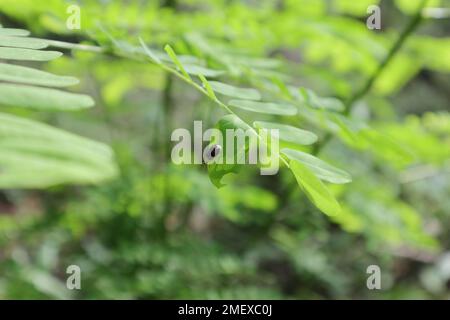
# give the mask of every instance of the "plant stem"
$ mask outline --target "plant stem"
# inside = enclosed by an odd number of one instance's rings
[[[409,36],[419,25],[422,20],[422,10],[428,0],[422,0],[421,4],[418,10],[405,27],[394,44],[391,48],[386,56],[379,65],[374,73],[366,82],[363,87],[352,96],[347,102],[345,106],[344,114],[348,114],[351,110],[354,103],[355,102],[367,94],[371,89],[375,81],[380,75],[385,68],[402,47],[405,41]]]
[[[51,46],[60,48],[65,49],[72,49],[86,51],[97,53],[104,53],[107,51],[103,48],[98,46],[90,45],[76,44],[67,42],[52,40],[46,40],[50,47]]]
[[[163,111],[162,109],[163,119],[163,127],[164,125],[163,131],[166,137],[170,137],[171,133],[171,120],[173,105],[172,89],[173,85],[173,78],[171,74],[166,74],[166,81],[162,97],[162,103]],[[164,144],[163,156],[165,160],[170,160],[170,149]]]
[[[402,31],[395,42],[370,78],[369,78],[359,90],[349,98],[345,104],[345,108],[343,112],[344,115],[349,115],[356,102],[366,95],[372,88],[375,82],[389,63],[402,47],[407,38],[415,31],[422,21],[422,11],[425,5],[428,0],[422,0],[417,11]],[[320,144],[317,144],[313,151],[314,154],[318,154],[331,139],[333,134],[327,133]]]
[[[162,112],[163,118],[162,120],[164,136],[167,138],[171,136],[172,125],[171,116],[172,118],[173,100],[172,94],[173,82],[173,77],[170,73],[166,73],[166,81],[162,97]],[[166,214],[170,211],[171,207],[170,190],[170,178],[169,165],[171,157],[171,150],[168,142],[164,140],[162,143],[162,153],[164,161],[165,170],[164,189],[164,214]]]

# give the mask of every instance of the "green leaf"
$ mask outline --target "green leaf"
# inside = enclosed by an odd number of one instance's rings
[[[385,128],[382,130],[376,130],[361,122],[356,122],[346,117],[336,114],[329,118],[338,125],[339,131],[337,131],[340,137],[347,145],[358,150],[363,150],[367,149],[373,154],[398,168],[404,167],[410,164],[416,159],[413,150],[416,148],[409,148],[405,142],[401,143],[397,139],[392,139]],[[408,136],[407,141],[412,141],[410,136],[412,132],[408,132]]]
[[[198,57],[190,55],[177,55],[179,61],[186,67],[186,65],[197,65],[201,66],[204,65],[204,60]]]
[[[341,208],[339,204],[335,198],[324,184],[305,166],[297,160],[290,160],[290,167],[298,183],[309,199],[313,202],[316,207],[324,213],[331,216],[339,214],[341,210]]]
[[[225,72],[222,70],[217,70],[208,68],[201,66],[190,64],[184,64],[184,69],[188,74],[195,75],[201,74],[207,77],[217,77],[223,75]]]
[[[297,114],[297,108],[289,104],[284,104],[263,102],[259,102],[247,100],[231,100],[228,104],[233,107],[239,108],[244,110],[261,113],[280,115],[286,115],[291,116]]]
[[[366,148],[370,148],[371,152],[379,157],[388,161],[394,165],[399,168],[405,167],[413,162],[415,158],[414,153],[405,146],[392,139],[392,138],[385,134],[376,130],[368,128],[360,131],[357,136],[366,142]]]
[[[230,129],[241,129],[245,131],[248,130],[252,130],[252,128],[236,115],[232,114],[230,114],[221,118],[218,122],[216,126],[217,127],[221,130]]]
[[[272,129],[279,129],[279,139],[293,144],[304,145],[308,145],[312,144],[316,142],[318,138],[315,134],[309,131],[304,130],[288,125],[277,123],[258,121],[254,122],[254,126],[258,128],[263,128],[271,130]]]
[[[0,63],[0,80],[18,83],[38,85],[44,86],[59,87],[63,87],[78,84],[79,80],[73,77],[55,75],[50,73],[26,67],[16,65]]]
[[[340,100],[336,98],[330,97],[319,97],[311,90],[302,87],[299,90],[301,94],[300,100],[304,103],[313,108],[320,109],[324,109],[332,111],[337,111],[339,112],[344,110],[345,108],[344,104]]]
[[[422,0],[395,0],[395,5],[406,14],[413,14],[417,11],[421,4]],[[448,8],[448,3],[447,6],[444,5],[445,1],[435,0],[427,0],[425,4],[426,4],[426,7],[438,7],[441,5]]]
[[[214,91],[224,95],[236,98],[248,100],[260,100],[261,96],[258,90],[250,88],[241,88],[233,86],[220,82],[214,81],[210,81],[209,83]]]
[[[287,86],[286,85],[279,77],[273,76],[271,80],[277,87],[279,91],[282,95],[283,96],[289,99],[292,97],[292,96]]]
[[[54,89],[12,84],[0,83],[0,104],[12,106],[41,109],[66,110],[74,110],[88,108],[94,105],[92,98],[86,95],[70,93]]]
[[[173,50],[170,45],[167,44],[164,48],[167,53],[170,57],[175,65],[177,66],[180,71],[186,78],[191,80],[190,76],[189,75],[179,60],[177,56]],[[196,74],[200,73],[205,74],[204,72],[195,72],[195,74]]]
[[[0,188],[40,188],[65,183],[77,183],[82,184],[99,182],[114,177],[117,173],[117,169],[113,159],[113,152],[108,146],[52,127],[32,120],[25,119],[11,115],[0,113]]]
[[[215,163],[207,165],[209,178],[216,188],[220,188],[226,185],[222,182],[223,177],[228,174],[233,173],[237,174],[240,170],[240,166],[236,165],[228,164],[218,164]]]
[[[1,28],[0,26],[0,36],[23,36],[25,37],[29,35],[30,33],[28,30],[11,28]]]
[[[42,49],[48,47],[48,41],[43,39],[30,38],[26,37],[16,37],[4,36],[0,36],[0,46],[7,47],[25,48],[32,49]]]
[[[209,177],[212,183],[218,188],[223,187],[222,178],[229,173],[238,173],[242,166],[242,164],[238,164],[236,160],[246,156],[249,145],[247,140],[242,149],[237,149],[236,137],[234,145],[235,149],[233,152],[234,159],[233,163],[227,163],[227,141],[226,130],[231,129],[235,130],[240,129],[251,134],[256,136],[256,132],[237,116],[232,113],[221,118],[218,122],[215,127],[221,131],[223,139],[221,147],[222,147],[221,154],[223,161],[222,163],[210,162],[207,164]],[[217,142],[212,141],[211,145],[213,145]]]
[[[53,51],[46,51],[30,49],[16,48],[12,48],[0,47],[0,58],[3,59],[14,60],[37,61],[49,61],[57,58],[63,55],[61,52]]]
[[[347,183],[352,181],[351,176],[346,172],[340,169],[334,167],[330,165],[322,160],[315,157],[309,154],[296,150],[286,148],[281,150],[282,153],[286,155],[289,159],[298,161],[304,165],[310,170],[319,178],[326,181],[337,184],[342,184]]]
[[[147,55],[157,64],[162,64],[161,60],[155,55],[152,51],[145,43],[142,38],[139,37],[139,39],[140,43],[144,50]]]
[[[233,60],[237,63],[252,68],[256,68],[271,69],[279,67],[282,64],[280,60],[276,59],[266,58],[258,58],[247,56],[245,56],[233,55]]]
[[[214,92],[210,84],[206,78],[201,74],[198,75],[200,79],[201,80],[203,85],[207,91],[209,97],[214,100],[217,100],[217,97],[216,97]]]

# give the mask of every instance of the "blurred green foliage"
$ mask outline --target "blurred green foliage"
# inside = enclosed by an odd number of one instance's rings
[[[377,78],[367,95],[355,102],[349,116],[342,114],[347,102],[372,75],[422,1],[287,0],[269,1],[196,0],[158,1],[81,1],[81,30],[66,29],[68,1],[0,0],[0,22],[4,27],[29,29],[35,37],[78,43],[96,44],[105,49],[103,54],[68,49],[65,56],[38,66],[48,72],[77,76],[81,82],[74,90],[91,95],[97,104],[93,109],[67,113],[0,106],[10,114],[42,121],[112,146],[119,169],[117,178],[88,186],[76,185],[87,181],[72,179],[73,185],[57,185],[44,189],[4,189],[0,195],[0,298],[113,298],[192,298],[196,299],[229,298],[294,298],[298,299],[351,298],[450,298],[450,176],[450,77],[450,56],[449,19],[425,18]],[[351,173],[352,183],[327,186],[343,207],[338,215],[324,216],[307,198],[288,169],[275,176],[260,176],[257,168],[247,167],[237,175],[225,176],[227,186],[217,190],[208,177],[207,166],[177,166],[170,164],[170,133],[173,128],[191,128],[195,119],[212,128],[225,113],[213,101],[163,69],[142,59],[129,59],[140,47],[138,36],[148,43],[157,57],[165,58],[162,48],[170,43],[182,64],[198,67],[195,71],[235,86],[257,88],[265,98],[299,104],[297,117],[282,117],[283,123],[316,133],[319,145],[328,134],[333,138],[318,151],[320,158]],[[365,24],[367,6],[379,2],[382,9],[382,31],[369,31]],[[366,288],[366,268],[375,263],[382,269],[382,291],[371,291]],[[78,264],[82,271],[82,290],[66,290],[66,266]],[[274,117],[241,112],[245,121],[273,121]],[[67,147],[66,158],[86,160],[83,155]],[[449,8],[448,1],[429,1],[426,6]],[[314,153],[314,145],[296,147],[303,152]],[[303,175],[301,179],[317,187],[316,179]],[[98,166],[94,168],[110,173],[114,168]]]

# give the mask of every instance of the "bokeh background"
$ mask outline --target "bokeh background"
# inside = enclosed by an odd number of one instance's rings
[[[302,193],[289,170],[282,169],[277,176],[263,177],[251,168],[230,177],[228,186],[216,190],[204,166],[174,166],[166,155],[172,146],[169,133],[175,128],[192,128],[193,120],[202,120],[211,127],[224,112],[189,86],[154,65],[106,53],[67,50],[62,58],[40,65],[43,70],[75,76],[82,81],[73,90],[91,95],[97,104],[93,109],[75,112],[46,112],[8,108],[8,112],[35,119],[108,144],[114,149],[119,174],[116,178],[93,185],[64,184],[41,189],[5,189],[0,192],[0,299],[172,299],[176,298],[211,299],[369,299],[450,299],[450,36],[449,1],[429,1],[424,18],[372,85],[371,90],[354,105],[350,116],[355,123],[367,123],[396,143],[375,139],[365,145],[342,132],[333,136],[320,151],[320,157],[349,172],[354,179],[350,184],[330,186],[344,208],[339,216],[330,218],[315,208]],[[372,75],[422,1],[408,0],[256,0],[66,1],[0,0],[0,23],[5,27],[29,29],[33,36],[62,41],[108,46],[108,34],[123,42],[137,45],[139,36],[155,49],[170,43],[179,54],[202,56],[201,46],[222,51],[229,73],[223,77],[233,83],[256,86],[264,76],[284,90],[280,82],[308,88],[322,96],[348,100]],[[325,137],[321,112],[289,121]],[[367,6],[378,3],[382,13],[382,30],[369,30],[366,26]],[[66,289],[66,268],[74,263],[82,269],[81,290]],[[81,30],[66,29],[67,7],[75,2],[81,9]],[[382,290],[368,290],[366,267],[374,264],[380,266]],[[413,155],[406,161],[397,146]]]

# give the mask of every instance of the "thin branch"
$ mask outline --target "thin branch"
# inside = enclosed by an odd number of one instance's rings
[[[417,28],[420,24],[423,18],[422,11],[428,0],[422,0],[417,11],[402,31],[385,57],[378,66],[376,70],[373,74],[358,91],[349,98],[345,104],[345,108],[343,112],[344,115],[348,115],[351,111],[357,101],[364,97],[372,88],[375,82],[379,77],[383,71],[393,58],[401,49],[405,41]],[[322,140],[320,144],[316,144],[313,150],[313,154],[317,155],[332,138],[332,133],[327,133]]]
[[[77,50],[86,51],[97,53],[104,53],[107,51],[103,48],[98,46],[90,45],[76,44],[67,42],[52,40],[46,40],[50,47],[51,46],[64,49],[73,49]]]
[[[344,114],[348,114],[351,110],[354,103],[360,99],[368,93],[372,88],[374,83],[379,77],[382,72],[393,58],[398,52],[402,47],[405,41],[415,30],[419,25],[423,18],[422,11],[427,1],[428,0],[422,0],[422,1],[417,11],[403,30],[391,48],[386,56],[379,65],[374,73],[366,82],[361,89],[354,94],[347,102],[345,106]]]
[[[185,82],[189,84],[204,95],[210,99],[229,113],[237,116],[235,112],[230,109],[227,105],[215,97],[211,97],[207,91],[200,85],[195,82],[191,79],[186,77],[175,69],[172,68],[164,64],[153,61],[149,56],[145,55],[144,58],[149,61],[155,64],[161,68],[165,71],[175,76]],[[82,45],[58,41],[49,41],[49,45],[60,48],[71,49],[109,54],[114,56],[123,57],[125,53],[118,51],[113,51],[111,52],[103,48],[98,46],[86,45]],[[288,168],[290,167],[289,164],[283,155],[279,154],[279,158],[286,166]],[[125,54],[127,57],[136,59],[139,57]],[[255,132],[260,139],[261,139],[260,135],[256,132]],[[248,123],[247,126],[252,127]]]

